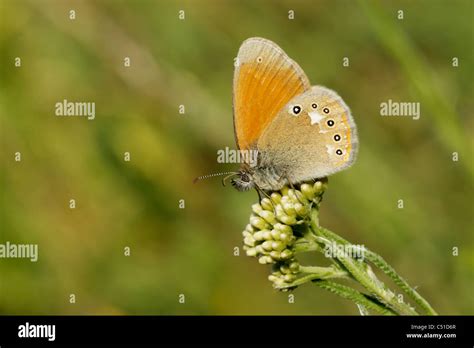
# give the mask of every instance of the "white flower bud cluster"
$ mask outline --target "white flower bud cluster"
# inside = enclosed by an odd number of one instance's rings
[[[244,242],[244,248],[248,256],[257,257],[260,264],[274,264],[274,271],[268,278],[275,284],[283,282],[289,283],[294,280],[299,272],[299,264],[294,257],[293,245],[296,240],[292,226],[299,225],[306,223],[310,214],[312,205],[319,203],[327,182],[319,179],[314,183],[303,183],[296,189],[285,187],[279,191],[271,193],[269,197],[263,198],[260,202],[253,205],[249,223],[243,232]]]

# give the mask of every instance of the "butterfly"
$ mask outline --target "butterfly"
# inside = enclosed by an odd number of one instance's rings
[[[233,84],[233,113],[235,137],[239,150],[256,151],[257,155],[255,163],[244,163],[231,182],[240,192],[251,189],[275,191],[285,186],[325,177],[347,168],[354,163],[358,150],[358,139],[356,126],[349,108],[336,92],[321,86],[312,86],[303,70],[275,43],[267,39],[255,37],[244,41],[239,49],[235,64]]]

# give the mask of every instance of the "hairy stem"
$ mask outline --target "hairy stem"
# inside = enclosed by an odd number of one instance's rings
[[[418,304],[427,314],[432,315],[437,315],[436,311],[432,308],[430,304],[414,289],[410,287],[406,280],[397,274],[395,270],[379,255],[369,250],[366,250],[365,253],[366,258],[370,261],[392,279],[397,286],[398,286]]]
[[[391,266],[379,255],[369,249],[365,248],[364,253],[365,258],[378,268],[393,280],[395,284],[420,306],[425,312],[426,314],[433,315],[437,315],[436,311],[432,308],[430,304],[414,289],[409,285],[407,281],[396,273],[395,269]],[[352,244],[328,229],[319,227],[319,230],[327,237],[332,239],[340,244],[347,245]]]
[[[355,302],[357,304],[361,305],[367,309],[371,309],[380,314],[387,315],[396,315],[397,313],[381,304],[375,299],[349,287],[330,281],[321,280],[319,281],[314,281],[313,283],[320,287],[351,301]]]

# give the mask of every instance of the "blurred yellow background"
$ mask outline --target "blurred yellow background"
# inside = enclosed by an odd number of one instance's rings
[[[322,225],[381,254],[403,276],[442,314],[474,314],[473,163],[472,151],[473,1],[438,1],[244,1],[222,0],[180,1],[49,1],[1,0],[1,58],[1,209],[0,242],[39,244],[39,261],[0,259],[0,314],[359,314],[355,305],[309,284],[295,290],[295,304],[289,304],[287,295],[273,290],[267,278],[270,269],[250,257],[233,255],[234,247],[241,247],[241,232],[247,222],[256,192],[239,193],[214,178],[193,185],[194,176],[236,169],[236,165],[216,163],[217,150],[235,146],[232,119],[232,90],[233,60],[243,39],[258,35],[277,42],[304,69],[313,84],[321,84],[337,91],[351,108],[359,130],[360,150],[357,162],[350,170],[332,176],[321,209]],[[96,102],[96,119],[55,117],[55,104],[64,100]],[[421,103],[421,118],[380,117],[380,103],[390,100]],[[186,295],[186,304],[179,304],[178,294]],[[69,199],[76,199],[76,209],[69,209]],[[21,163],[14,160],[15,151],[22,154]],[[124,67],[124,57],[130,57],[131,67]],[[70,293],[76,295],[76,304],[69,303]],[[398,199],[404,200],[404,209],[397,209]],[[124,161],[124,152],[130,152],[131,162]],[[21,57],[21,67],[15,67],[15,57]],[[185,11],[185,21],[178,18],[180,9]],[[342,66],[344,56],[349,58],[349,67]],[[178,208],[180,199],[185,199],[185,209]],[[295,20],[288,20],[289,11],[294,10]],[[459,67],[453,67],[453,56],[459,59]],[[458,162],[452,160],[453,152],[460,154]],[[185,114],[179,114],[179,105],[185,105]],[[124,256],[125,247],[130,247],[131,256]],[[453,256],[453,247],[459,248],[459,256]],[[68,18],[73,9],[77,18]],[[402,9],[404,18],[396,18]]]

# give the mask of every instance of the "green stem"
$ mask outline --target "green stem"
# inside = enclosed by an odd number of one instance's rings
[[[308,266],[300,266],[300,271],[304,273],[315,274],[319,276],[318,279],[342,278],[349,278],[350,276],[347,272],[338,268],[333,265],[328,267]]]
[[[345,267],[357,281],[380,301],[391,308],[398,313],[404,315],[417,315],[417,312],[407,304],[398,300],[393,292],[384,288],[383,284],[369,275],[363,267],[363,264],[349,257],[343,256],[338,256],[337,258]]]
[[[386,288],[382,282],[377,279],[373,273],[368,273],[367,265],[364,263],[347,256],[342,253],[337,253],[336,259],[341,263],[352,276],[359,283],[381,302],[396,312],[403,315],[417,315],[417,312],[407,304],[402,301],[399,301],[393,292]],[[325,233],[326,229],[320,228],[313,217],[318,215],[317,209],[313,209],[311,216],[310,228],[311,228],[318,241],[322,241],[323,245],[329,245],[332,243],[347,245],[350,244],[339,237],[335,237],[333,233]]]
[[[394,281],[394,283],[398,286],[424,310],[427,314],[432,315],[437,315],[436,311],[432,308],[430,304],[414,289],[409,285],[407,281],[396,273],[395,269],[391,266],[379,255],[369,249],[365,248],[364,254],[367,259],[371,262]],[[338,243],[345,245],[352,244],[333,232],[325,228],[320,227],[319,230],[327,237],[334,240]]]
[[[380,304],[377,300],[347,286],[342,285],[334,282],[323,280],[319,280],[317,281],[313,281],[313,283],[324,289],[325,289],[342,297],[350,300],[365,307],[365,308],[373,310],[381,314],[386,315],[395,315],[396,313],[390,309],[386,308],[384,305]]]
[[[365,255],[367,259],[380,269],[393,280],[396,285],[397,285],[408,295],[422,308],[424,309],[427,314],[432,315],[437,315],[436,311],[432,308],[430,304],[414,289],[410,287],[406,280],[397,274],[395,270],[379,255],[369,250],[365,250]]]
[[[311,281],[320,287],[363,306],[368,309],[370,309],[384,315],[395,315],[396,313],[382,304],[374,298],[369,296],[349,287],[330,281],[323,279],[328,279],[332,277],[343,277],[344,275],[331,274],[333,271],[333,267],[309,267],[318,272],[301,277],[290,283],[286,283],[274,286],[275,288],[280,290],[293,288]]]
[[[283,283],[275,285],[274,286],[275,289],[280,289],[278,290],[293,288],[304,284],[310,281],[316,280],[320,280],[320,274],[314,273],[303,276],[301,277],[300,277],[292,282],[290,283]]]
[[[328,267],[310,266],[300,266],[299,271],[302,273],[306,273],[307,275],[298,278],[290,283],[284,283],[274,286],[278,289],[283,289],[292,288],[314,280],[322,280],[334,278],[348,278],[349,274],[333,265]]]
[[[321,248],[319,244],[312,241],[306,241],[308,240],[304,241],[297,241],[293,246],[293,250],[295,253],[299,253],[313,251],[320,251],[321,253]]]

